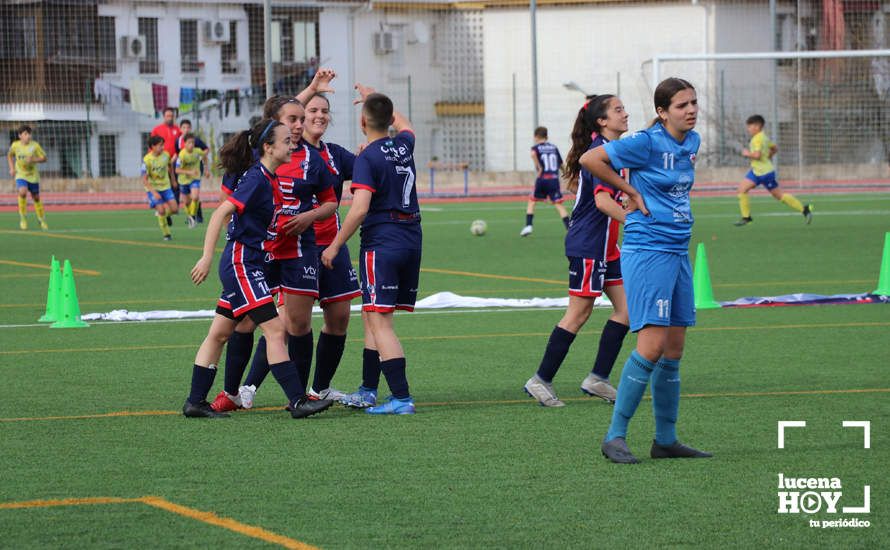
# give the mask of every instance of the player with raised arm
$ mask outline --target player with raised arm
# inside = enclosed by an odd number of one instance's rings
[[[413,311],[419,284],[422,237],[420,210],[415,185],[416,170],[413,157],[415,138],[409,121],[396,110],[388,97],[360,84],[356,84],[362,105],[361,128],[367,139],[367,145],[357,157],[353,169],[352,204],[339,232],[321,256],[322,264],[330,269],[349,238],[361,227],[360,268],[364,319],[379,355],[379,365],[392,393],[389,402],[365,409],[369,414],[413,414],[415,410],[406,375],[406,357],[393,325],[393,313],[396,309]],[[396,134],[390,138],[389,127],[394,127]]]
[[[292,418],[302,418],[320,412],[330,406],[330,401],[314,401],[307,398],[294,364],[289,358],[285,340],[285,328],[278,315],[265,276],[264,242],[276,209],[274,196],[277,192],[276,170],[291,159],[291,138],[289,129],[277,121],[265,118],[251,130],[238,133],[220,151],[221,162],[227,173],[242,173],[232,193],[216,210],[210,219],[204,241],[203,255],[190,272],[193,282],[198,285],[207,278],[212,264],[214,250],[223,225],[228,219],[227,242],[218,268],[223,289],[211,327],[195,358],[190,393],[183,406],[183,414],[187,417],[220,418],[229,415],[214,410],[205,399],[212,386],[222,349],[237,323],[246,316],[262,328],[267,343],[266,352],[271,371],[286,393]]]
[[[564,170],[569,189],[577,192],[565,243],[566,255],[569,261],[569,305],[564,315],[552,332],[537,372],[524,386],[525,391],[545,407],[559,407],[565,404],[557,398],[552,386],[552,380],[562,364],[576,335],[590,317],[596,298],[605,292],[614,308],[601,333],[598,353],[592,370],[581,383],[581,390],[588,395],[599,397],[611,403],[615,402],[616,390],[609,382],[609,377],[628,330],[627,304],[621,275],[620,252],[617,243],[620,225],[627,214],[620,203],[621,192],[593,175],[580,165],[579,160],[582,154],[601,145],[618,139],[627,129],[628,115],[621,100],[612,94],[592,96],[579,111],[572,132],[572,144]]]
[[[560,190],[559,172],[562,165],[562,158],[557,147],[553,144],[547,141],[548,132],[546,127],[539,127],[535,129],[534,136],[535,143],[531,149],[531,155],[536,171],[536,180],[534,190],[527,203],[526,218],[526,223],[519,235],[524,237],[530,235],[533,230],[533,221],[536,203],[548,199],[555,207],[566,228],[569,228],[569,216],[565,208],[562,204],[565,200]]]
[[[777,145],[764,133],[765,120],[762,116],[754,114],[746,120],[746,130],[751,137],[748,148],[742,150],[741,155],[750,160],[751,168],[738,188],[738,195],[741,217],[734,225],[743,226],[753,221],[751,214],[749,192],[757,186],[762,185],[777,200],[803,215],[808,225],[812,220],[812,205],[808,204],[804,205],[793,195],[780,190],[772,160],[778,150]]]
[[[579,162],[594,176],[620,190],[635,193],[630,198],[638,209],[626,215],[621,262],[627,296],[630,330],[637,333],[637,344],[623,368],[610,426],[601,447],[604,456],[615,463],[638,463],[626,444],[627,429],[651,378],[655,433],[650,453],[651,458],[698,458],[712,455],[679,443],[676,432],[680,394],[679,367],[685,344],[687,327],[696,324],[691,270],[688,255],[693,222],[689,194],[694,182],[694,166],[701,139],[694,129],[698,113],[698,103],[694,86],[681,78],[668,78],[657,85],[654,95],[656,118],[650,127],[621,140],[611,141],[584,154]],[[615,171],[630,169],[630,186]]]
[[[172,240],[169,223],[170,216],[178,212],[178,204],[171,187],[170,172],[171,157],[164,148],[164,139],[159,136],[151,136],[148,140],[149,152],[142,158],[141,172],[143,183],[147,196],[150,208],[154,209],[165,241]]]
[[[45,220],[45,212],[40,196],[38,164],[46,162],[47,157],[45,152],[38,142],[32,139],[32,128],[27,125],[22,125],[17,130],[18,139],[11,144],[7,155],[10,176],[14,177],[18,196],[18,210],[20,217],[20,229],[27,230],[27,197],[30,193],[41,229],[47,230],[48,226]]]

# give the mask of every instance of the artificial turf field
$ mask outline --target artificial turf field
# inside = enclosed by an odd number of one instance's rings
[[[211,309],[220,290],[215,278],[195,289],[187,273],[198,257],[203,229],[188,230],[178,218],[172,243],[164,243],[149,211],[58,212],[47,207],[51,232],[17,231],[17,214],[1,214],[0,251],[0,368],[5,386],[0,406],[0,547],[248,547],[312,545],[325,548],[480,547],[887,547],[890,543],[890,453],[890,304],[706,310],[687,336],[679,430],[681,440],[715,453],[710,460],[662,461],[647,459],[653,428],[650,400],[643,400],[627,440],[643,464],[625,467],[605,462],[598,449],[613,409],[603,401],[582,397],[577,387],[591,366],[607,310],[597,309],[579,336],[553,385],[568,406],[546,410],[524,395],[522,385],[535,370],[561,310],[450,310],[398,315],[396,324],[409,360],[409,381],[419,409],[414,417],[373,417],[337,406],[319,416],[295,422],[282,409],[284,395],[271,379],[259,392],[255,409],[220,421],[190,420],[176,414],[187,394],[193,357],[210,321],[95,323],[87,329],[51,329],[33,324],[43,312],[50,255],[73,261],[82,312]],[[811,227],[772,198],[753,198],[755,223],[738,229],[735,198],[694,199],[695,243],[706,242],[717,300],[807,292],[825,294],[867,292],[876,288],[884,235],[890,228],[890,194],[816,196],[816,218]],[[566,292],[562,227],[551,207],[539,207],[533,236],[519,239],[525,202],[431,203],[424,207],[424,252],[421,297],[442,291],[481,297],[562,297]],[[862,506],[864,484],[871,487],[870,514],[777,514],[778,473],[787,477],[840,478],[844,489],[839,506]],[[332,385],[352,391],[360,381],[361,327],[354,316],[344,359]],[[812,528],[809,521],[855,518],[870,522],[869,528]],[[788,430],[785,449],[777,449],[777,420],[805,420],[808,428]],[[862,429],[841,429],[843,420],[871,420],[871,449],[863,449]],[[474,238],[467,229],[474,218],[488,221],[488,235]],[[629,335],[612,377],[614,383],[636,339]]]

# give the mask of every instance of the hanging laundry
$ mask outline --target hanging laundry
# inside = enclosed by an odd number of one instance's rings
[[[152,86],[151,84],[139,78],[132,78],[131,83],[130,94],[133,111],[151,116],[155,115],[155,110]]]
[[[196,101],[197,92],[196,88],[180,87],[179,100],[180,114],[188,113],[192,111]]]
[[[151,90],[153,101],[154,111],[160,113],[169,106],[168,99],[168,88],[164,85],[153,83],[151,85]]]

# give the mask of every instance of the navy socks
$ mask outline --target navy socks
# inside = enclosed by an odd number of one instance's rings
[[[530,226],[533,225],[533,220],[534,214],[526,214],[526,226]]]
[[[268,374],[270,370],[266,350],[266,342],[265,337],[260,337],[257,343],[250,370],[244,382],[244,385],[253,385],[258,389],[261,385]]]
[[[624,366],[619,384],[611,422],[605,441],[609,441],[617,437],[626,438],[629,421],[633,416],[641,400],[652,373],[655,368],[655,364],[649,361],[634,350]]]
[[[313,334],[311,330],[302,336],[287,335],[287,342],[288,354],[291,360],[295,365],[303,387],[308,386],[313,353]]]
[[[593,374],[605,380],[608,379],[613,368],[622,346],[624,338],[629,330],[628,326],[611,320],[607,320],[602,332],[600,340],[598,353],[594,363]]]
[[[285,392],[290,404],[293,404],[301,398],[305,396],[305,387],[301,384],[299,375],[292,361],[285,361],[278,363],[269,365],[270,370],[277,381]]]
[[[224,388],[227,393],[231,395],[237,395],[243,374],[249,361],[253,346],[254,336],[252,332],[248,333],[243,333],[235,331],[231,334],[227,342],[224,377]]]
[[[558,326],[556,326],[553,330],[548,341],[544,356],[537,371],[537,376],[545,382],[550,383],[554,377],[563,362],[576,335]]]
[[[342,357],[344,351],[346,339],[346,335],[334,335],[326,333],[322,331],[319,336],[316,351],[316,367],[312,387],[315,391],[319,391],[329,388],[332,379],[335,374]]]
[[[677,441],[676,424],[678,417],[680,390],[679,360],[662,357],[656,364],[652,376],[652,395],[653,411],[655,418],[655,439],[658,444],[664,446],[672,445]]]
[[[378,390],[381,369],[379,355],[378,351],[373,349],[364,348],[363,352],[362,379],[362,387],[369,390]]]
[[[397,399],[406,399],[410,397],[408,382],[406,376],[406,359],[403,357],[380,362],[380,369],[383,373],[385,377],[393,396]]]
[[[208,394],[213,384],[217,371],[216,366],[206,367],[202,367],[196,364],[194,364],[193,369],[190,393],[188,399],[189,402],[196,405],[206,400]]]

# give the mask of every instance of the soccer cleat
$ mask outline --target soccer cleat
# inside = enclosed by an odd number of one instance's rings
[[[811,224],[813,217],[813,208],[811,204],[805,205],[802,213],[805,218],[807,225]]]
[[[581,383],[581,391],[586,394],[593,397],[598,397],[610,403],[614,404],[616,399],[617,392],[607,379],[603,379],[591,372]]]
[[[734,222],[734,225],[739,227],[742,226],[746,225],[752,222],[754,218],[750,217],[743,217],[738,220],[738,221]]]
[[[27,222],[25,218],[20,218],[20,222],[19,226],[21,230],[27,230],[28,226]]]
[[[39,222],[40,226],[42,230],[48,230],[49,228],[47,223],[42,219],[40,219]]]
[[[186,225],[191,229],[195,228],[197,224],[197,223],[196,219],[192,216],[187,216],[185,220]]]
[[[530,235],[533,231],[533,226],[531,225],[526,225],[520,232],[520,236],[523,237]]]
[[[198,404],[194,404],[186,400],[183,406],[182,411],[184,416],[192,418],[226,418],[230,416],[229,414],[215,411],[207,401],[202,401]]]
[[[654,441],[653,442],[650,452],[650,457],[654,459],[671,458],[708,458],[713,456],[711,453],[705,452],[682,444],[677,441],[671,445],[667,446],[663,446]]]
[[[170,235],[165,235],[163,238],[164,241],[172,241],[172,236]]]
[[[524,386],[525,393],[534,398],[544,407],[562,407],[566,404],[558,399],[550,383],[546,383],[535,374],[533,377],[528,380]]]
[[[242,408],[249,409],[253,407],[255,397],[257,389],[254,385],[244,385],[239,387],[239,398]]]
[[[287,409],[295,419],[304,418],[320,413],[329,408],[334,402],[328,399],[320,399],[316,400],[312,399],[305,395],[292,405],[288,405]]]
[[[617,437],[607,442],[605,440],[601,446],[601,451],[604,457],[614,463],[625,464],[636,464],[640,462],[630,451],[627,446],[625,439],[622,437]]]
[[[317,392],[310,388],[307,393],[310,399],[318,400],[319,399],[327,399],[339,402],[348,394],[330,387]]]
[[[225,391],[221,391],[216,397],[211,406],[214,411],[221,412],[227,412],[237,410],[240,406],[240,396],[230,396]]]
[[[379,415],[404,415],[415,414],[416,410],[413,398],[409,397],[404,399],[398,399],[391,396],[387,402],[378,406],[367,408],[365,412],[368,414]]]
[[[339,401],[345,406],[352,408],[367,408],[376,405],[377,399],[377,391],[360,386],[356,392],[344,395]]]

